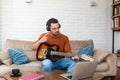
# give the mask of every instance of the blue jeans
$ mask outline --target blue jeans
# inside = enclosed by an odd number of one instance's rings
[[[59,70],[67,70],[67,72],[72,73],[73,73],[75,67],[76,61],[73,60],[69,58],[63,58],[58,60],[54,62],[50,61],[52,60],[47,59],[43,60],[42,63],[42,70],[45,72],[50,72],[54,70],[54,69]]]

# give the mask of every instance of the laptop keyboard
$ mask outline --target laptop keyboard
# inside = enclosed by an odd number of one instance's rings
[[[72,79],[72,75],[68,76],[67,77],[67,78]]]

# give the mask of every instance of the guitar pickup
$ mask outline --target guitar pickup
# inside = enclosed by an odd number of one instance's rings
[[[47,54],[47,50],[43,49],[42,52],[43,54]]]

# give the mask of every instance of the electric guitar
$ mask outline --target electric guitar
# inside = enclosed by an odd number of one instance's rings
[[[58,56],[62,56],[69,57],[75,56],[75,54],[64,53],[62,52],[56,52],[59,50],[59,46],[55,44],[54,45],[50,45],[46,43],[41,43],[37,49],[36,56],[37,60],[41,60],[40,61],[45,59],[49,59],[54,60],[54,55]],[[79,57],[85,60],[90,61],[94,61],[94,59],[88,56],[84,55],[80,55]]]

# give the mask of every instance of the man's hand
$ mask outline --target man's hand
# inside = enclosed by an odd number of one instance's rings
[[[38,41],[41,43],[47,42],[48,34],[46,34]]]
[[[42,38],[35,43],[33,44],[33,48],[31,49],[36,50],[41,43],[46,42],[47,42],[48,34],[45,34]]]
[[[77,56],[71,57],[73,60],[77,60],[81,59]]]

